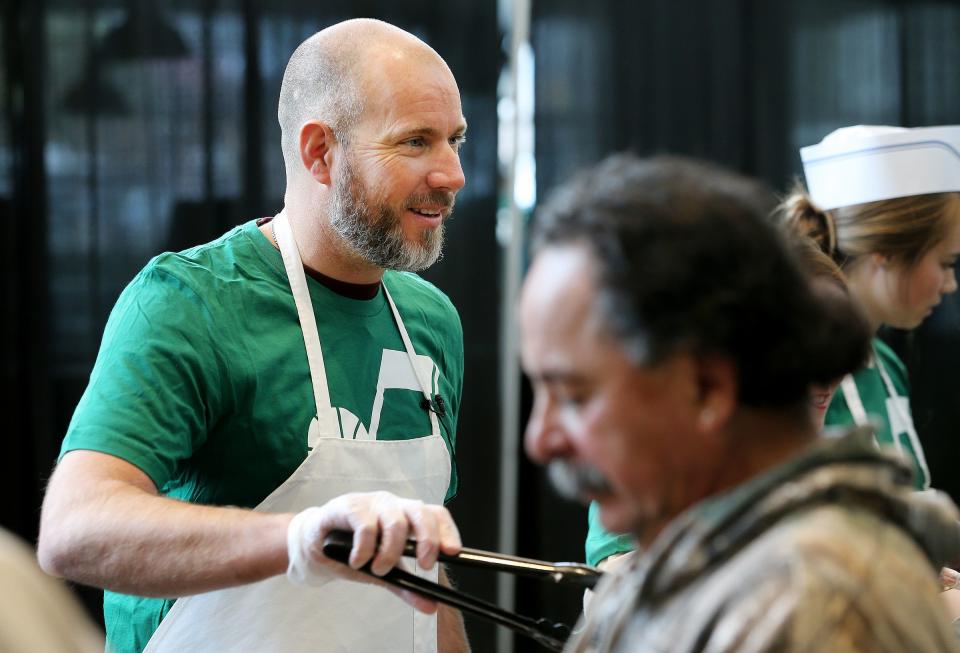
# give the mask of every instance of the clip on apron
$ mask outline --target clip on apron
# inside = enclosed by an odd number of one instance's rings
[[[565,624],[552,622],[544,618],[535,619],[513,613],[493,604],[415,575],[396,567],[383,576],[375,576],[368,562],[360,571],[401,588],[472,614],[530,637],[548,650],[561,652],[571,629]],[[597,568],[584,564],[564,562],[553,563],[464,547],[458,555],[439,554],[438,561],[449,564],[496,570],[591,590],[603,575]],[[352,533],[344,531],[333,531],[324,540],[323,552],[325,556],[346,564],[352,547]],[[408,540],[404,550],[404,556],[416,557],[416,541]]]

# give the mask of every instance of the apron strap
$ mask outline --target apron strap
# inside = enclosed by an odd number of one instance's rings
[[[847,374],[841,382],[841,388],[843,395],[856,426],[869,426],[870,422],[864,407],[855,382],[851,374]]]
[[[904,406],[904,402],[908,401],[908,397],[901,396],[897,391],[885,367],[881,362],[878,356],[874,352],[874,359],[890,400],[887,402],[888,410],[892,409],[896,411],[904,427],[915,456],[925,478],[925,489],[929,487],[930,474],[923,450],[911,416]],[[901,447],[898,434],[893,432],[893,426],[891,422],[891,434],[898,447]]]
[[[320,340],[303,266],[301,255],[285,212],[282,211],[273,218],[273,226],[295,302],[305,346],[318,417],[322,422],[325,416],[332,412]]]
[[[415,376],[421,389],[423,395],[428,402],[432,402],[433,398],[431,390],[432,384],[423,376],[422,371],[416,363],[416,353],[406,329],[395,304],[389,292],[385,283],[381,281],[381,285],[389,305],[396,324],[400,333],[406,351]]]

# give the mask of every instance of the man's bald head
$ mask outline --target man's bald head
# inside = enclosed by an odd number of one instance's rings
[[[291,56],[283,76],[278,109],[278,118],[282,134],[282,146],[288,177],[300,166],[299,133],[304,123],[312,119],[321,120],[330,126],[339,141],[348,142],[351,129],[363,114],[366,72],[381,63],[383,54],[402,53],[409,59],[427,57],[442,62],[438,54],[420,39],[397,27],[376,19],[352,19],[334,25],[318,32],[301,43]]]

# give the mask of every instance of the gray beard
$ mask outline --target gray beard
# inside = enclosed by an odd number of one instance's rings
[[[589,504],[588,496],[610,492],[610,487],[600,472],[594,468],[575,464],[561,459],[555,459],[548,464],[548,476],[555,490],[564,498]]]
[[[345,165],[343,178],[335,188],[330,208],[330,226],[359,257],[370,264],[385,269],[414,272],[418,272],[429,267],[441,258],[444,239],[444,223],[432,230],[425,230],[418,242],[408,242],[403,233],[400,216],[389,207],[381,203],[375,205],[370,202],[362,185],[356,178],[352,163],[348,160]],[[436,196],[416,197],[410,199],[411,204],[449,204],[452,210],[453,199],[448,192]]]

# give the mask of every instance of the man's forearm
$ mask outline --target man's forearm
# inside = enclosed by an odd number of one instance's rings
[[[199,506],[157,496],[150,480],[121,460],[93,452],[78,451],[69,453],[52,478],[44,506],[38,550],[39,561],[48,572],[82,583],[141,596],[177,597],[252,582],[284,572],[287,562],[286,527],[292,515],[256,513],[246,509]]]
[[[460,611],[447,605],[441,604],[438,610],[438,653],[470,653],[470,648],[466,635],[463,618]],[[452,586],[445,569],[441,566],[439,574],[440,583],[448,587]]]

